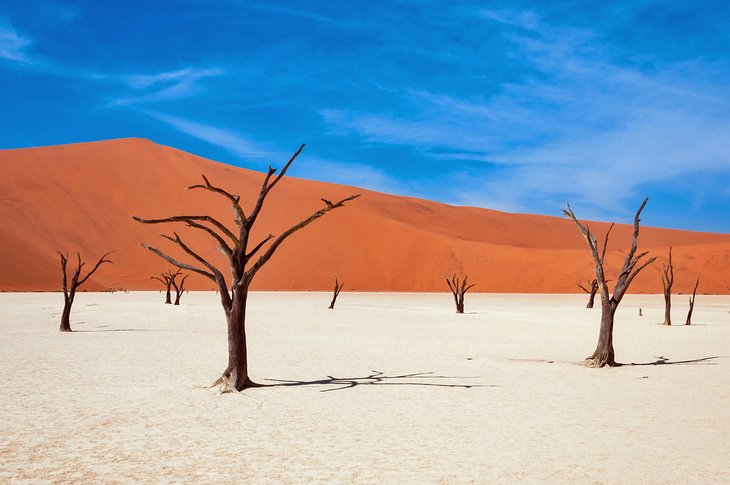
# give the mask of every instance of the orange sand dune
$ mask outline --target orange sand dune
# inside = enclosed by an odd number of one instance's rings
[[[581,236],[571,222],[555,217],[505,213],[480,208],[458,207],[331,184],[287,178],[273,191],[262,213],[255,240],[271,233],[276,234],[322,206],[321,197],[334,200],[358,192],[363,197],[332,213],[291,237],[256,278],[254,290],[329,290],[334,274],[346,282],[346,290],[389,291],[445,291],[444,275],[465,272],[476,285],[475,292],[576,292],[576,284],[591,276],[591,260]],[[210,214],[232,225],[230,206],[220,197],[202,190],[184,190],[206,174],[212,182],[240,195],[245,209],[254,202],[263,174],[228,166],[141,139],[116,140],[49,147],[0,151],[1,180],[0,191],[0,290],[56,290],[61,285],[57,251],[80,252],[88,263],[110,249],[115,264],[102,267],[86,288],[155,289],[160,284],[149,278],[169,268],[168,264],[139,246],[144,241],[183,258],[171,243],[158,235],[176,230],[185,241],[223,266],[222,258],[208,236],[173,225],[142,225],[131,220],[132,215],[151,218],[180,214]],[[676,291],[690,292],[696,276],[700,274],[702,293],[726,293],[730,282],[730,235],[691,232],[644,227],[640,239],[640,248],[663,258],[670,243],[675,247]],[[613,275],[620,264],[632,229],[628,226],[615,227],[607,255]],[[655,293],[661,290],[658,261],[636,279],[631,291]],[[191,289],[212,289],[212,282],[194,275],[188,280]],[[607,223],[592,223],[593,229],[600,235],[607,229]]]

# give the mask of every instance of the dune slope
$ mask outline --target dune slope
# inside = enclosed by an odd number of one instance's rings
[[[321,197],[333,200],[358,192],[363,197],[330,214],[290,238],[257,277],[253,288],[261,290],[329,290],[334,274],[346,282],[346,291],[445,291],[444,275],[465,272],[477,285],[475,292],[572,292],[592,274],[591,260],[581,236],[569,221],[554,217],[507,213],[468,207],[455,207],[429,201],[389,195],[338,185],[288,178],[273,191],[263,210],[255,240],[280,232],[322,206]],[[60,288],[60,270],[56,251],[80,252],[88,262],[113,249],[114,265],[104,266],[89,282],[88,290],[105,288],[154,289],[160,284],[149,278],[169,268],[168,264],[139,246],[144,241],[177,256],[185,257],[158,234],[178,230],[181,237],[207,257],[225,265],[208,236],[181,227],[142,225],[131,220],[132,215],[151,218],[183,214],[209,214],[233,226],[230,208],[224,199],[203,190],[184,190],[205,175],[214,183],[240,195],[244,208],[252,206],[264,174],[219,163],[142,139],[120,139],[100,142],[0,151],[3,182],[0,191],[0,290],[46,291]],[[702,293],[727,293],[730,264],[730,235],[691,232],[644,227],[640,239],[641,248],[663,258],[670,243],[675,247],[676,291],[690,291],[696,276],[700,274]],[[609,265],[614,276],[632,232],[629,226],[616,226],[608,252]],[[633,292],[657,292],[661,290],[658,261],[634,282]],[[191,289],[212,289],[212,282],[194,275],[188,281]],[[591,224],[598,235],[606,231],[607,224]]]

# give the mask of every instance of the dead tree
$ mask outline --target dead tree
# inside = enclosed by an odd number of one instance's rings
[[[460,314],[464,314],[464,297],[466,292],[471,288],[475,286],[475,284],[467,285],[467,275],[460,282],[460,278],[454,275],[450,278],[446,276],[446,281],[454,298],[456,309],[456,313]]]
[[[672,249],[670,245],[669,250],[669,255],[668,264],[662,264],[662,278],[663,292],[665,304],[665,317],[662,325],[671,326],[671,294],[674,281],[674,276],[672,258]]]
[[[74,301],[77,289],[91,277],[103,263],[113,263],[105,258],[111,253],[106,253],[100,258],[92,269],[85,276],[81,277],[80,275],[82,268],[85,264],[81,260],[80,253],[77,252],[77,265],[71,278],[69,287],[67,272],[68,255],[58,251],[61,259],[62,280],[64,299],[64,305],[61,318],[60,329],[61,332],[71,332],[70,321],[70,314],[72,305]]]
[[[172,278],[171,283],[175,290],[176,294],[174,305],[180,305],[180,299],[182,294],[185,290],[184,285],[185,281],[190,274],[185,274],[182,278],[179,285],[176,281],[176,278]]]
[[[589,299],[586,308],[591,309],[594,307],[594,302],[595,298],[598,288],[598,281],[594,278],[593,280],[588,282],[588,285],[584,287],[583,285],[579,284],[578,285],[583,291],[589,294]],[[590,291],[588,288],[589,285]]]
[[[602,311],[598,343],[596,349],[586,360],[586,365],[593,367],[616,366],[613,344],[613,330],[615,313],[630,284],[639,272],[657,259],[653,257],[639,265],[640,260],[649,253],[645,252],[636,255],[640,223],[640,215],[648,200],[648,198],[643,201],[634,218],[634,230],[632,238],[631,248],[627,254],[624,263],[613,290],[614,295],[610,296],[604,270],[605,254],[609,237],[613,224],[609,227],[601,250],[592,231],[577,219],[569,204],[563,212],[567,217],[575,223],[586,241],[594,261],[596,277],[601,295]]]
[[[334,309],[337,297],[338,297],[341,291],[344,286],[344,281],[343,283],[339,283],[338,279],[335,275],[335,281],[333,293],[333,297],[329,306],[328,309]]]
[[[700,281],[699,276],[698,276],[692,295],[689,299],[689,308],[687,316],[685,325],[691,325],[691,320],[693,312],[695,301],[697,289]]]
[[[210,215],[181,215],[158,219],[144,219],[134,216],[134,220],[147,224],[170,223],[183,223],[190,227],[207,233],[217,244],[218,248],[227,258],[231,273],[230,289],[222,271],[187,245],[176,232],[163,236],[178,246],[190,257],[198,263],[194,265],[182,262],[147,244],[141,245],[176,266],[211,279],[216,284],[226,317],[228,330],[228,364],[222,374],[211,386],[221,385],[221,391],[240,390],[257,386],[249,377],[245,320],[247,300],[250,284],[258,272],[288,237],[331,211],[358,197],[353,195],[334,203],[323,199],[325,206],[283,232],[276,237],[271,234],[249,248],[249,238],[267,197],[285,174],[292,163],[303,149],[303,144],[293,155],[280,172],[270,167],[265,175],[256,201],[247,216],[239,202],[241,197],[214,185],[203,175],[203,184],[192,185],[189,189],[203,189],[222,196],[231,203],[236,227],[235,232]]]
[[[166,272],[161,274],[161,277],[154,276],[150,279],[155,279],[159,281],[165,285],[166,289],[166,297],[165,304],[172,304],[171,297],[171,292],[173,281],[180,272],[180,269],[174,273],[170,270]]]

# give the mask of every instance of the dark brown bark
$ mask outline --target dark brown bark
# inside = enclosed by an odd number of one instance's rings
[[[62,284],[64,299],[64,306],[62,312],[59,330],[62,332],[71,332],[70,319],[71,310],[75,297],[78,288],[86,282],[91,275],[95,273],[102,263],[112,263],[112,261],[105,259],[110,253],[106,253],[99,259],[95,265],[85,276],[81,277],[81,273],[82,267],[86,264],[81,261],[80,253],[77,252],[77,265],[69,282],[67,271],[68,255],[60,252],[58,252],[61,258]]]
[[[609,237],[613,224],[609,228],[605,236],[603,248],[599,249],[597,241],[593,233],[586,224],[581,223],[576,217],[569,203],[563,213],[574,222],[586,241],[594,261],[595,273],[601,296],[602,311],[598,342],[595,350],[586,360],[586,365],[592,367],[616,366],[612,337],[615,313],[622,299],[636,275],[657,258],[653,257],[639,265],[640,260],[649,253],[645,252],[636,255],[640,223],[640,215],[647,202],[648,198],[643,201],[634,218],[634,231],[632,237],[631,247],[626,256],[623,266],[614,286],[613,295],[609,294],[604,268],[605,255]]]
[[[455,301],[456,313],[460,314],[464,314],[464,300],[466,292],[471,288],[475,286],[475,284],[467,285],[467,275],[462,280],[454,274],[451,278],[447,277],[446,281]]]
[[[204,189],[222,196],[231,202],[237,229],[234,233],[219,221],[207,215],[185,215],[156,219],[144,219],[134,216],[134,220],[145,224],[180,223],[205,232],[214,239],[219,250],[227,257],[231,272],[230,285],[222,272],[184,242],[177,233],[163,237],[174,243],[197,263],[193,264],[182,262],[147,244],[142,246],[176,266],[204,276],[215,282],[227,320],[229,357],[228,365],[222,375],[214,382],[213,386],[220,385],[222,393],[232,390],[239,391],[256,385],[249,377],[246,340],[246,307],[249,285],[259,270],[272,256],[285,239],[329,212],[358,197],[353,195],[334,203],[324,199],[325,206],[277,236],[269,235],[249,250],[249,237],[269,193],[278,183],[305,146],[301,145],[280,172],[270,167],[264,177],[260,192],[250,213],[247,216],[240,204],[240,196],[234,195],[223,189],[212,185],[203,174],[203,184],[192,185],[189,189]]]
[[[689,300],[689,308],[687,316],[685,325],[691,325],[691,321],[694,307],[695,303],[696,294],[699,283],[700,280],[698,275],[698,277],[696,281],[696,283],[694,287],[692,295]]]
[[[180,299],[182,294],[185,290],[184,285],[185,281],[189,275],[184,275],[181,280],[179,286],[176,281],[176,278],[172,278],[171,283],[175,290],[176,295],[174,305],[180,305]]]
[[[166,293],[165,304],[172,304],[171,297],[171,292],[173,280],[180,272],[179,269],[175,274],[168,270],[167,272],[161,274],[161,277],[152,276],[151,278],[159,281],[165,285]]]
[[[335,281],[333,293],[333,297],[329,306],[328,309],[334,309],[337,298],[339,295],[344,285],[344,281],[343,283],[339,283],[338,279],[335,275]]]
[[[586,308],[591,309],[594,307],[594,303],[596,294],[598,290],[598,283],[595,278],[591,281],[589,281],[587,286],[585,287],[579,283],[578,285],[583,291],[589,294],[589,299]]]
[[[672,258],[672,249],[670,245],[669,250],[668,264],[662,264],[662,278],[663,292],[665,304],[665,317],[662,325],[671,326],[671,297],[674,280],[674,276]]]

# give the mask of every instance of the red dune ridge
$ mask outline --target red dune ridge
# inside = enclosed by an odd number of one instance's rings
[[[335,274],[346,284],[345,291],[447,291],[445,276],[453,273],[466,274],[480,292],[573,293],[592,276],[592,260],[581,235],[571,221],[557,217],[506,213],[480,208],[451,206],[431,201],[391,195],[345,186],[285,177],[267,199],[252,241],[280,232],[323,206],[320,198],[337,200],[358,192],[363,196],[288,238],[253,282],[253,290],[331,290]],[[245,211],[255,201],[264,174],[226,165],[142,139],[122,139],[57,146],[0,151],[2,182],[0,186],[0,291],[44,291],[60,289],[60,263],[56,251],[80,252],[89,265],[110,249],[114,265],[105,265],[87,282],[86,290],[122,289],[137,290],[159,289],[160,283],[149,278],[170,268],[169,264],[140,246],[144,241],[186,261],[180,250],[159,235],[178,231],[181,237],[227,273],[225,263],[209,236],[178,225],[143,225],[132,220],[132,214],[145,218],[210,214],[234,228],[229,204],[221,196],[200,190],[185,191],[205,174],[211,182],[239,195]],[[638,247],[660,258],[637,277],[629,291],[639,293],[661,293],[660,264],[672,243],[677,292],[691,292],[697,274],[701,277],[699,293],[727,293],[730,264],[730,235],[642,227]],[[609,278],[614,279],[630,242],[631,226],[617,224],[612,233],[607,255]],[[213,289],[213,282],[194,274],[188,280],[189,289]],[[591,227],[601,239],[609,224],[591,222]]]

